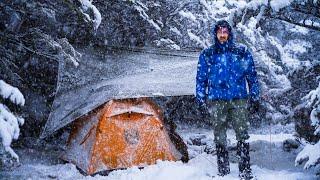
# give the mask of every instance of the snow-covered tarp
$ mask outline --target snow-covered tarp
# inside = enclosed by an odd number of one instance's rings
[[[199,52],[195,51],[167,51],[156,49],[117,49],[111,48],[101,50],[97,49],[84,49],[80,51],[82,56],[78,67],[68,61],[60,61],[59,66],[58,81],[56,94],[48,120],[42,133],[40,138],[44,138],[78,118],[110,100],[115,99],[143,97],[166,96],[190,95],[194,94],[195,88],[195,81],[198,57]]]

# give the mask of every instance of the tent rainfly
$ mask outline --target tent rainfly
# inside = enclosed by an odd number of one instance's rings
[[[78,49],[82,56],[77,67],[69,61],[62,59],[59,63],[59,67],[57,87],[53,104],[46,124],[41,134],[40,138],[45,138],[79,118],[100,106],[113,99],[120,99],[146,97],[165,96],[170,96],[193,95],[195,90],[195,81],[198,57],[199,52],[194,52],[190,51],[186,52],[176,51],[163,51],[158,49],[136,50],[105,49],[93,48],[89,47],[85,49]]]

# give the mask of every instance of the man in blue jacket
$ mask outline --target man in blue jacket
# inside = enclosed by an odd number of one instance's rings
[[[253,178],[250,166],[249,145],[246,141],[249,137],[247,130],[249,125],[248,117],[248,113],[257,111],[259,106],[259,85],[253,59],[251,54],[245,46],[236,45],[233,41],[233,35],[231,27],[225,19],[217,22],[213,30],[214,38],[214,44],[210,47],[202,51],[199,58],[196,81],[196,97],[199,104],[207,107],[210,115],[210,119],[213,125],[214,131],[214,140],[216,145],[217,155],[217,159],[219,175],[223,176],[229,174],[230,170],[228,154],[226,147],[227,143],[226,138],[226,132],[229,124],[235,130],[237,142],[237,154],[239,157],[239,176],[243,179],[251,179]]]

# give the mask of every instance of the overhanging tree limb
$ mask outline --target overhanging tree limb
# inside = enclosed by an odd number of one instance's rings
[[[281,16],[277,16],[271,17],[273,16],[269,17],[272,19],[276,19],[284,21],[289,23],[292,24],[304,27],[310,29],[318,31],[320,31],[320,27],[318,26],[316,26],[312,25],[314,21],[313,20],[311,25],[307,24],[306,25],[306,20],[309,20],[306,18],[301,22],[303,23],[294,20],[285,16],[283,16],[279,15]]]

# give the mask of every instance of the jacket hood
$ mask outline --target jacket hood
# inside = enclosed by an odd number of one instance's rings
[[[213,28],[212,31],[213,36],[214,44],[217,48],[225,48],[232,47],[233,43],[233,36],[234,38],[233,34],[232,29],[229,23],[225,20],[221,20],[217,22]],[[220,27],[226,27],[229,31],[229,37],[226,43],[222,44],[219,41],[217,37],[217,31],[219,28]]]

